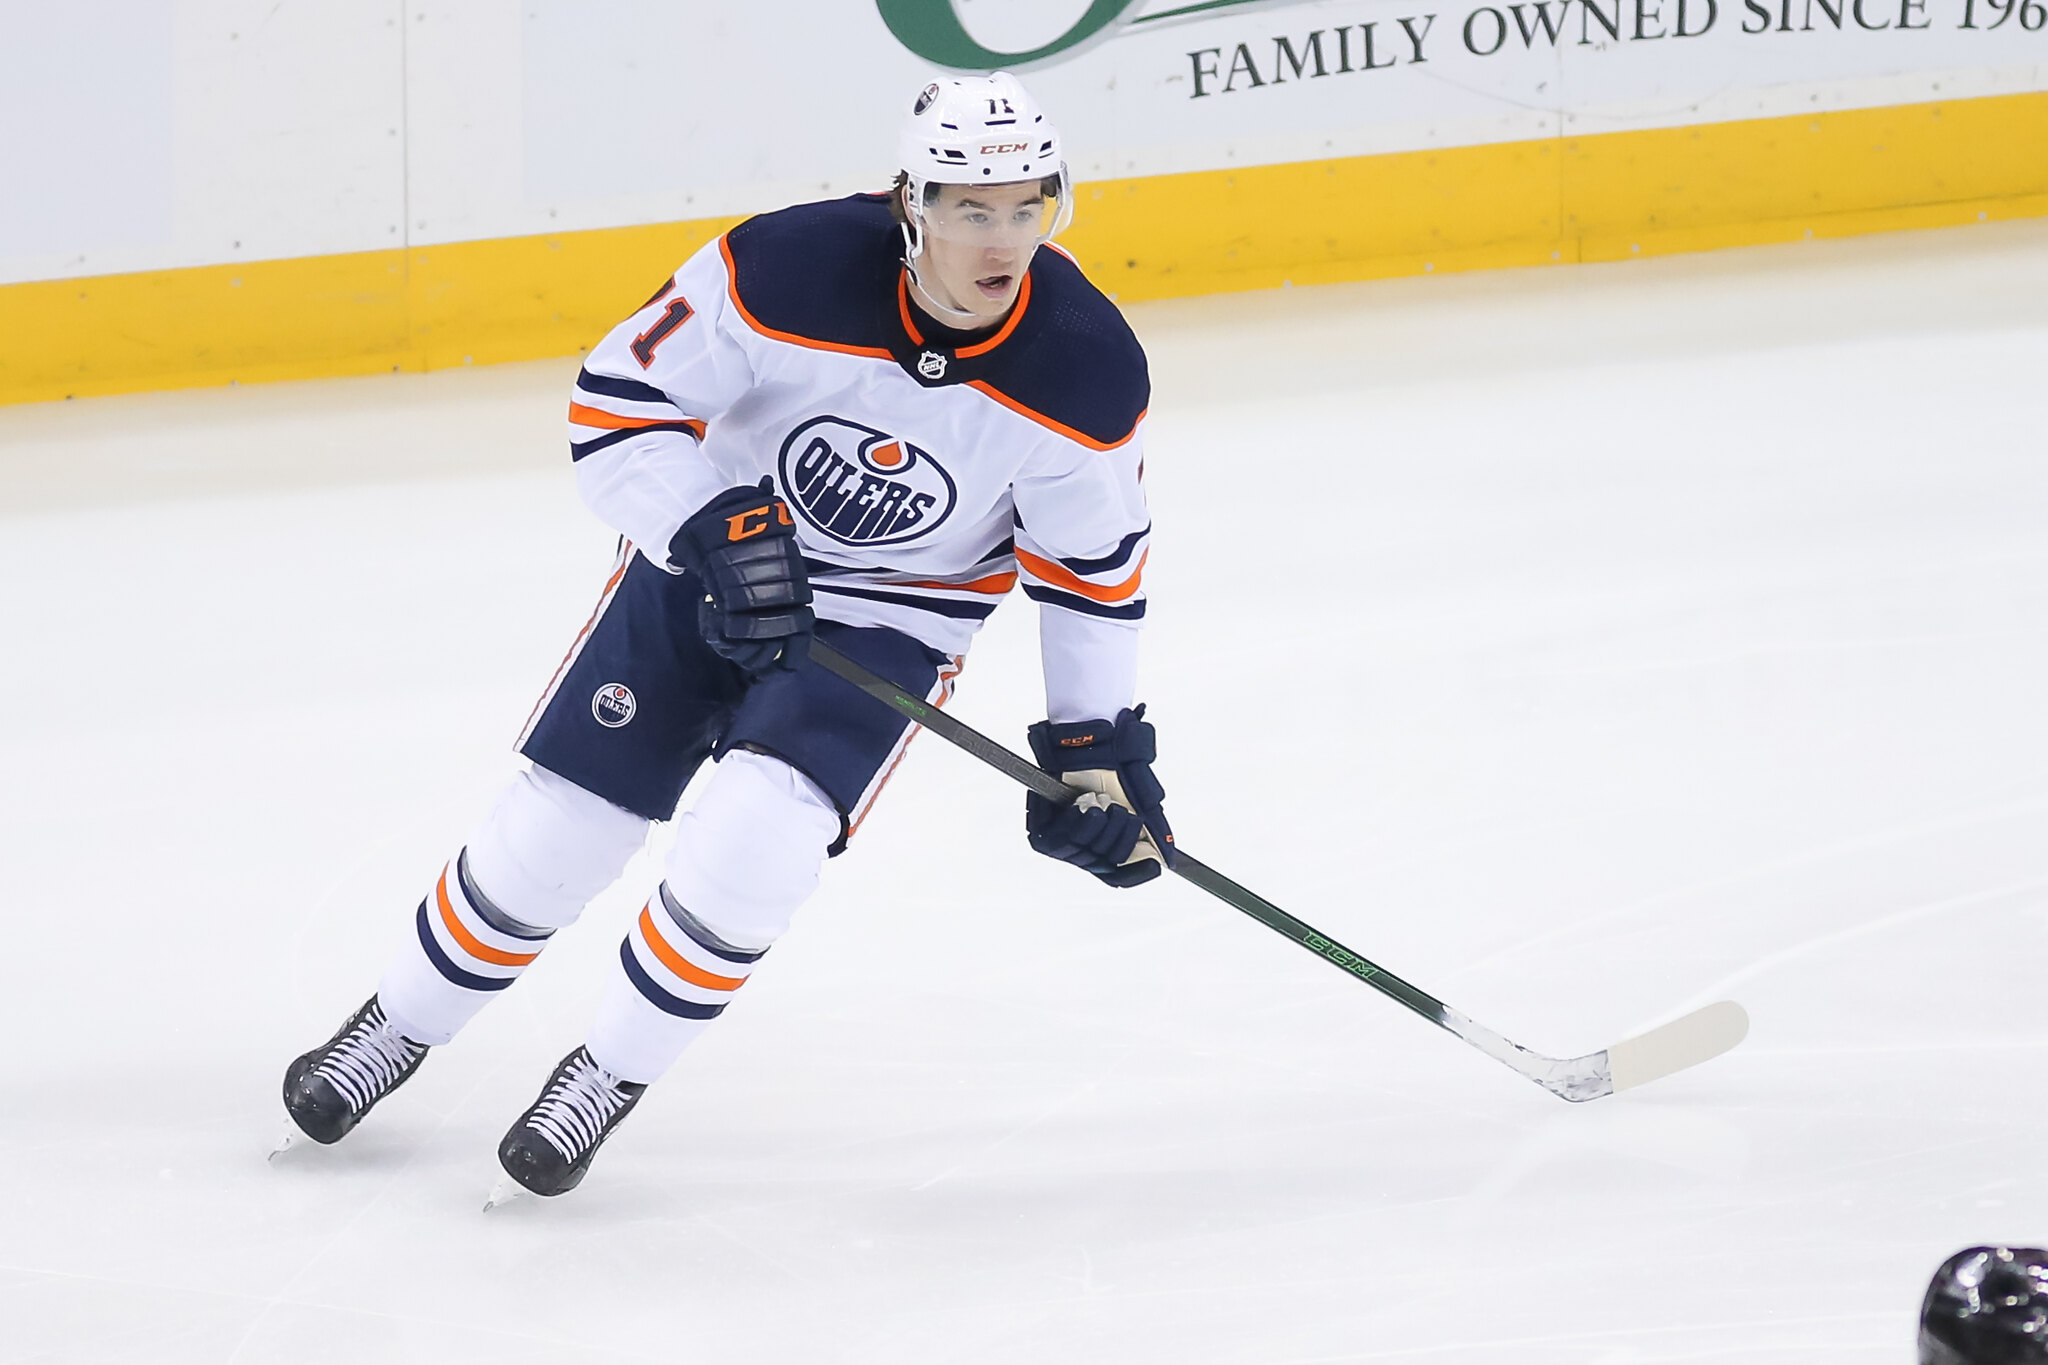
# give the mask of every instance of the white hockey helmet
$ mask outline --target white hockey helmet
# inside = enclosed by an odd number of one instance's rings
[[[906,250],[913,261],[922,252],[925,233],[1004,246],[1035,246],[1054,236],[1072,220],[1072,196],[1059,133],[1015,75],[1003,72],[984,77],[940,78],[922,87],[899,134],[898,160],[905,177]],[[1042,193],[1026,210],[998,216],[936,212],[939,185],[1010,185],[1036,181]]]

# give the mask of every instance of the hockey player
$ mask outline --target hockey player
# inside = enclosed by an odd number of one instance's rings
[[[1172,855],[1150,727],[1132,704],[1148,536],[1140,431],[1150,391],[1143,352],[1118,312],[1049,241],[1072,214],[1059,134],[1013,76],[932,82],[905,122],[894,189],[759,215],[702,249],[588,356],[568,408],[571,453],[582,497],[622,538],[597,608],[542,696],[518,744],[529,763],[434,883],[414,917],[413,934],[370,998],[329,1041],[290,1064],[283,1095],[292,1120],[317,1142],[336,1142],[522,972],[622,869],[707,757],[718,762],[701,795],[680,818],[664,878],[623,941],[593,1024],[499,1146],[505,1172],[534,1193],[558,1195],[579,1183],[599,1145],[751,975],[868,811],[911,736],[904,721],[805,657],[812,635],[934,704],[947,699],[972,635],[1016,583],[1039,604],[1048,717],[1028,734],[1039,764],[1095,794],[1069,805],[1028,797],[1028,842],[1119,887],[1148,881]]]

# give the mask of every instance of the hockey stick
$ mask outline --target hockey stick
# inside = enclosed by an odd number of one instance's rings
[[[1180,850],[1171,869],[1180,876],[1331,963],[1567,1101],[1582,1102],[1632,1088],[1697,1065],[1732,1049],[1746,1037],[1749,1019],[1741,1006],[1731,1000],[1714,1003],[1594,1054],[1564,1060],[1531,1051],[1470,1019]],[[862,691],[1046,798],[1071,801],[1080,792],[946,713],[910,694],[815,638],[810,645],[811,659]]]

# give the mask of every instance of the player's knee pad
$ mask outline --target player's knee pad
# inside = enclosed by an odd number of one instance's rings
[[[644,845],[649,822],[549,771],[536,767],[519,774],[503,791],[495,807],[466,845],[468,870],[478,889],[507,917],[538,929],[555,929],[573,922],[591,899],[617,879],[632,856]]]
[[[667,883],[672,895],[695,919],[724,942],[745,949],[766,949],[787,929],[794,912],[815,889],[828,849],[840,834],[839,811],[819,787],[780,759],[737,749],[720,761],[702,795],[678,821],[676,840],[667,860]]]

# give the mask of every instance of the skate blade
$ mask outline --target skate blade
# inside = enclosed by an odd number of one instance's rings
[[[269,1152],[265,1159],[273,1163],[277,1158],[309,1141],[295,1125],[287,1121],[281,1137]]]
[[[495,1209],[528,1197],[530,1193],[509,1175],[502,1175],[493,1186],[481,1211],[488,1213]]]

